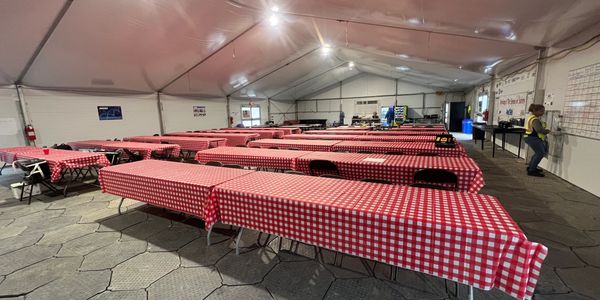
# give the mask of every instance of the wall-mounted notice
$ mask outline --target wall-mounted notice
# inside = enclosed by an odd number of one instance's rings
[[[122,120],[123,118],[122,113],[121,106],[98,106],[97,108],[98,110],[99,120]]]
[[[527,109],[526,105],[528,100],[529,93],[525,92],[512,95],[502,96],[497,98],[496,105],[496,118],[495,122],[496,124],[500,121],[508,121],[511,119],[525,119],[527,115]]]
[[[0,135],[15,135],[18,133],[17,120],[14,118],[0,118]]]
[[[193,111],[194,117],[201,117],[206,116],[206,107],[204,106],[193,106]]]
[[[571,70],[568,74],[567,90],[565,96],[562,124],[562,128],[566,133],[594,138],[600,138],[600,63],[587,66],[579,69]]]

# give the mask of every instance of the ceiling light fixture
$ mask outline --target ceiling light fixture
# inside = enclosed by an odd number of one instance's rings
[[[351,60],[348,64],[348,67],[351,69],[355,67],[355,63],[352,61]]]
[[[330,53],[332,49],[331,45],[327,44],[323,44],[321,47],[321,53],[325,55],[329,54]]]
[[[506,39],[510,40],[514,40],[512,41],[516,40],[517,37],[515,33],[513,32],[511,32],[507,37],[506,35]]]
[[[405,66],[397,66],[396,69],[402,71],[402,72],[409,71],[410,69],[409,67]]]
[[[457,82],[458,82],[458,79],[455,79],[452,81]]]
[[[279,7],[277,6],[273,6],[272,8],[271,6],[271,11],[277,13],[275,12],[279,12]]]
[[[420,25],[424,23],[424,21],[423,20],[419,18],[414,17],[409,19],[408,18],[408,23],[414,25]]]
[[[280,20],[279,21],[279,16],[275,14],[272,14],[269,18],[269,24],[274,27],[278,25]]]
[[[477,29],[475,29],[474,32],[475,34],[479,34],[481,32]]]
[[[397,56],[404,59],[409,59],[407,58],[411,57],[405,54],[397,54]]]

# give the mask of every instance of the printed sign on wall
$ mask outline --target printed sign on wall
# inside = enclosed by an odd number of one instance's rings
[[[122,120],[123,118],[122,113],[121,106],[98,106],[97,108],[98,110],[99,120]]]
[[[206,107],[204,106],[193,106],[193,111],[194,117],[201,117],[206,116]]]

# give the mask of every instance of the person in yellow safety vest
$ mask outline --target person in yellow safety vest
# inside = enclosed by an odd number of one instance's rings
[[[527,168],[527,173],[529,176],[544,177],[542,170],[538,168],[540,162],[547,154],[547,144],[544,137],[551,131],[546,128],[539,118],[545,113],[545,109],[544,105],[532,104],[529,107],[529,114],[526,120],[526,124],[525,141],[534,152],[530,162]]]

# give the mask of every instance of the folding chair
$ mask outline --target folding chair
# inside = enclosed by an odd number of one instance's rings
[[[398,151],[392,151],[390,152],[386,152],[383,154],[390,155],[402,155],[405,153]]]
[[[122,148],[123,152],[127,155],[128,159],[124,162],[132,162],[139,161],[143,160],[143,156],[138,153],[135,153],[130,150],[126,148]]]
[[[442,169],[421,169],[414,174],[412,187],[421,187],[443,190],[458,191],[458,178],[456,174],[450,171]]]
[[[214,166],[221,167],[224,165],[220,162],[216,161],[208,161],[205,165],[210,166]]]
[[[32,197],[33,189],[36,184],[42,184],[53,192],[60,194],[58,190],[51,182],[51,173],[50,168],[46,160],[34,159],[32,160],[21,160],[13,162],[13,167],[17,167],[24,171],[25,175],[22,182],[20,197],[19,201],[22,201],[26,187],[30,187],[29,192],[28,201],[30,205]]]
[[[436,153],[420,152],[422,153],[417,153],[416,156],[438,156],[438,154]]]
[[[58,145],[52,148],[55,148],[53,149],[68,150],[73,150],[71,146],[63,143],[63,144]]]
[[[283,172],[287,174],[302,175],[306,175],[306,174],[300,171],[288,170],[287,170]]]
[[[224,164],[223,167],[228,168],[240,169],[244,169],[244,167],[240,165],[234,164]]]
[[[340,176],[339,175],[339,171],[336,165],[332,162],[328,160],[312,160],[309,164],[310,175],[315,176],[325,174],[331,174]]]
[[[366,178],[361,180],[361,181],[365,182],[378,183],[387,184],[391,184],[393,183],[387,180],[381,179]]]
[[[330,178],[341,179],[345,179],[339,175],[333,174],[323,174],[318,177]]]

